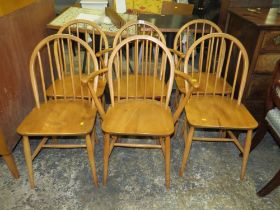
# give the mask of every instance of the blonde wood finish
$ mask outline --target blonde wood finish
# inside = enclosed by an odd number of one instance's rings
[[[58,73],[58,78],[55,79],[54,85],[50,85],[47,91],[47,97],[54,97],[55,94],[58,97],[66,96],[67,97],[73,97],[74,95],[77,97],[81,97],[82,93],[87,97],[89,97],[88,92],[86,86],[81,84],[81,75],[87,75],[92,72],[91,63],[84,58],[88,56],[88,51],[81,47],[77,47],[77,56],[72,55],[75,50],[76,46],[72,45],[67,49],[63,49],[63,46],[59,45],[61,51],[65,50],[65,57],[62,56],[59,48],[58,50],[58,45],[53,49],[57,51],[56,56],[57,56],[56,63],[62,62],[64,65],[57,69],[65,72],[64,81],[60,76],[61,73]],[[77,37],[83,37],[84,41],[88,43],[94,52],[97,52],[97,50],[103,50],[108,48],[108,41],[106,36],[100,27],[100,26],[91,21],[85,20],[81,20],[77,19],[68,22],[64,25],[58,30],[58,34],[68,34],[73,35]],[[105,88],[106,82],[105,76],[102,76],[98,85],[97,93],[98,97],[102,96]],[[99,66],[106,66],[108,59],[108,53],[104,53],[101,58],[99,62]],[[85,63],[87,69],[84,74],[82,68]],[[96,36],[99,36],[99,42],[96,42]],[[69,58],[66,51],[70,52]],[[56,93],[54,93],[54,87],[55,85]],[[73,90],[72,85],[74,88]]]
[[[186,59],[185,58],[185,54],[182,52],[187,52],[190,47],[198,38],[210,33],[219,33],[223,31],[214,23],[208,20],[202,19],[197,19],[189,22],[180,28],[175,37],[174,42],[173,49],[175,57],[176,67],[179,70],[183,71],[183,64],[182,60]],[[189,70],[192,74],[192,77],[197,78],[199,73],[201,80],[205,80],[207,75],[210,77],[208,80],[209,85],[207,87],[207,92],[212,92],[214,85],[219,85],[217,86],[215,91],[222,92],[222,87],[223,79],[218,74],[217,84],[215,84],[216,78],[217,75],[215,73],[218,69],[211,67],[206,66],[208,61],[208,59],[197,68],[193,67],[196,61],[195,58],[203,55],[202,54],[207,55],[207,52],[201,50],[197,56],[194,52],[192,63],[190,63]],[[176,76],[175,78],[178,89],[181,93],[185,93],[184,89],[185,87],[184,81],[179,77]],[[212,59],[215,59],[216,63],[223,62],[223,53],[220,57],[214,49],[211,53],[213,55]],[[194,89],[194,93],[204,92],[206,86],[200,85],[199,89]],[[214,74],[205,74],[205,72],[210,71],[207,69],[210,68],[210,70]],[[227,83],[227,91],[230,91],[230,87]],[[210,56],[208,53],[208,57]]]
[[[66,55],[64,49],[70,49],[74,43],[80,48],[86,49],[88,59],[95,70],[98,70],[98,63],[93,51],[87,43],[76,37],[64,34],[57,34],[48,37],[41,41],[35,48],[31,56],[30,63],[30,74],[36,106],[26,117],[18,127],[17,132],[23,136],[24,153],[28,171],[31,189],[35,187],[32,165],[32,161],[39,153],[42,148],[87,148],[94,183],[97,187],[97,179],[95,167],[93,150],[94,150],[93,142],[91,138],[96,116],[96,110],[92,101],[80,90],[81,96],[74,92],[73,97],[69,98],[65,89],[65,76],[66,72],[61,70],[65,64],[65,57],[69,56],[71,62],[74,55],[71,55],[72,50],[69,50],[70,54]],[[47,144],[47,139],[59,136],[77,136],[86,138],[86,144]],[[42,141],[38,145],[33,154],[31,154],[29,139],[30,136],[39,136],[43,137]],[[55,75],[59,75],[63,83],[63,95],[56,95]],[[70,63],[70,75],[72,83],[71,89],[75,91],[74,82],[73,66]],[[53,86],[53,97],[49,98],[46,89],[50,82]],[[96,92],[98,84],[98,77],[90,84]],[[63,49],[57,51],[55,48],[56,45],[62,45]]]
[[[137,72],[144,74],[144,72],[147,72],[149,76],[147,77],[140,74],[137,78],[137,87],[131,84],[135,83],[131,80],[136,79],[134,75],[129,75],[130,77],[128,85],[128,97],[135,97],[136,90],[138,91],[137,96],[140,97],[145,95],[150,98],[153,96],[153,93],[151,92],[153,83],[152,81],[154,77],[149,75],[150,69],[152,65],[154,65],[156,55],[154,55],[156,49],[150,45],[146,43],[142,42],[141,44],[139,41],[139,46],[127,46],[124,50],[118,54],[119,58],[120,72],[124,72],[128,70],[132,72]],[[166,45],[166,42],[164,36],[160,30],[154,25],[148,22],[141,20],[128,22],[120,28],[115,37],[113,43],[113,47],[102,52],[97,54],[97,56],[107,53],[111,51],[124,39],[134,35],[149,35],[158,39]],[[126,92],[127,85],[124,76],[120,83],[120,97],[125,99],[126,95],[123,93]],[[160,96],[159,94],[161,91],[161,78],[156,78],[155,83],[156,87],[154,93],[156,97]],[[114,89],[117,90],[116,82],[114,80]],[[118,94],[116,90],[115,95],[117,98]],[[141,80],[146,79],[145,83]],[[135,55],[139,55],[136,59]],[[145,84],[146,88],[142,85]],[[133,56],[130,54],[136,54]],[[136,48],[138,52],[136,52]],[[163,88],[166,89],[166,87]]]
[[[184,64],[184,72],[188,74],[188,66],[189,60],[193,58],[193,52],[199,49],[203,51],[204,43],[209,43],[208,50],[209,52],[218,51],[225,53],[224,61],[223,65],[218,63],[220,69],[223,69],[224,83],[223,81],[222,92],[217,91],[218,86],[216,84],[210,94],[207,90],[207,86],[209,85],[208,76],[206,76],[207,80],[198,80],[199,85],[205,83],[206,87],[203,93],[195,95],[191,95],[188,102],[185,107],[187,123],[191,126],[185,141],[185,149],[179,175],[182,176],[184,171],[189,154],[192,140],[207,141],[217,141],[226,142],[230,141],[234,143],[243,154],[242,168],[240,178],[243,179],[245,175],[252,135],[252,130],[256,128],[259,125],[246,108],[241,102],[246,81],[249,65],[247,52],[239,40],[230,35],[222,33],[213,33],[202,37],[196,41],[194,43],[187,52]],[[195,128],[202,128],[219,130],[224,133],[226,131],[229,137],[228,139],[226,135],[217,138],[201,137],[193,137]],[[226,88],[226,83],[229,72],[229,66],[234,66],[233,72],[230,72],[234,75],[234,79],[231,83],[231,93],[227,95]],[[242,147],[237,138],[231,130],[238,130],[246,132],[246,136],[245,145]],[[200,64],[204,62],[204,58],[210,64],[212,59],[207,57],[212,54],[207,52],[205,58],[201,53],[199,59]],[[220,49],[225,47],[220,43],[227,43],[226,52]],[[186,92],[192,84],[187,82],[185,85]],[[216,77],[217,79],[221,71],[216,71]],[[206,73],[210,74],[209,67]],[[241,83],[237,83],[238,79],[240,79]]]
[[[164,154],[165,160],[166,188],[170,189],[170,136],[174,130],[174,121],[169,106],[170,97],[174,78],[174,64],[172,56],[165,44],[153,37],[145,35],[135,35],[127,38],[116,46],[110,56],[108,64],[108,81],[110,92],[111,104],[106,113],[89,82],[97,77],[99,73],[95,72],[82,81],[87,83],[98,110],[102,119],[102,129],[105,133],[104,140],[104,153],[103,157],[104,161],[103,186],[107,183],[109,159],[110,154],[115,146],[128,147],[153,148],[161,148]],[[134,57],[137,65],[140,42],[155,49],[155,62],[149,73],[146,71],[140,71],[137,66],[132,73],[128,67],[122,72],[119,67],[124,66],[129,67],[126,60],[120,65],[121,60],[124,56],[120,55],[121,53],[126,56],[130,45],[135,46]],[[139,144],[119,142],[118,136],[145,136],[160,137],[162,144],[146,144],[144,137]],[[144,90],[147,90],[147,84],[148,78],[153,81],[152,90],[152,96],[148,96],[147,91],[144,92],[144,96],[140,94],[142,90],[138,91],[138,87],[144,87]],[[155,96],[156,78],[158,78],[161,83],[160,93],[158,97]],[[164,80],[166,72],[165,69],[168,61],[170,68],[169,80],[166,84]],[[132,87],[134,82],[135,97],[129,97],[129,82]],[[121,98],[120,89],[121,82],[127,85],[123,88],[125,97]],[[100,71],[101,74],[107,71],[106,69]],[[116,98],[116,90],[118,94]],[[143,84],[139,85],[140,81]]]

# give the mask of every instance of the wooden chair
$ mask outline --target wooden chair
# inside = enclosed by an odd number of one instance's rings
[[[62,34],[61,33],[73,35],[82,39],[89,44],[94,52],[98,52],[99,50],[103,50],[108,48],[108,41],[106,36],[100,27],[92,21],[76,19],[68,22],[59,29],[58,34]],[[68,97],[73,97],[72,82],[72,78],[74,81],[76,90],[74,92],[77,94],[76,97],[81,97],[80,86],[80,74],[84,75],[88,75],[92,72],[92,68],[88,68],[87,67],[88,71],[84,72],[86,66],[90,64],[86,62],[89,55],[86,54],[87,50],[84,48],[78,48],[78,54],[83,57],[82,69],[79,68],[79,63],[74,61],[73,66],[74,70],[73,72],[74,74],[73,79],[70,74],[70,69],[66,69],[62,64],[61,71],[63,71],[65,76],[64,80],[65,84],[63,82],[59,72],[59,77],[55,80],[56,90],[56,96],[60,97],[64,96],[64,90],[66,91],[65,95]],[[105,88],[106,82],[106,78],[104,74],[99,80],[97,93],[99,98],[102,96]],[[108,57],[108,53],[104,53],[99,61],[99,65],[103,67],[107,66]],[[54,97],[54,92],[52,84],[48,89],[46,93],[48,97]],[[72,44],[71,48],[73,49],[74,55],[75,53],[77,47]],[[87,94],[87,86],[83,87],[83,92]],[[61,59],[60,57],[56,59]],[[65,85],[65,90],[63,86]],[[88,97],[87,95],[84,96]]]
[[[113,47],[103,51],[99,51],[101,52],[96,55],[100,56],[104,53],[112,52],[113,49],[123,40],[131,36],[136,35],[149,35],[158,39],[163,43],[166,44],[164,36],[158,28],[152,24],[148,22],[141,20],[129,22],[122,27],[117,33],[114,39],[113,43]],[[132,62],[129,61],[128,66],[131,72],[135,71],[135,68],[139,68],[142,73],[149,70],[147,69],[151,65],[151,58],[155,52],[155,48],[152,48],[152,44],[143,40],[138,42],[139,46],[132,46],[131,43],[129,47],[135,49],[129,52],[139,55],[137,62],[132,65]],[[146,90],[141,87],[142,82],[138,82],[138,87],[137,93],[138,93],[137,97],[144,97],[144,92],[147,91],[145,97],[151,98],[152,96],[151,88]],[[155,96],[159,97],[162,92],[160,89],[162,81],[156,80],[155,83],[156,86],[155,91]],[[121,68],[124,67],[123,65],[123,61],[127,55],[124,54],[125,49],[122,49],[122,51],[118,52],[118,56],[120,57],[119,64]],[[139,81],[143,81],[146,79],[148,80],[146,82],[152,86],[153,77],[146,77],[140,74],[137,77]],[[135,97],[135,85],[130,85],[128,91],[128,97]],[[121,76],[119,85],[126,87],[126,78]],[[123,89],[119,93],[121,98],[125,98],[126,96],[125,88],[121,88]],[[130,80],[131,81],[136,79],[132,73]],[[114,86],[118,83],[115,80],[113,84]],[[117,97],[118,92],[115,90],[115,96]],[[115,86],[114,90],[118,89]],[[134,84],[134,82],[131,83]]]
[[[204,87],[204,92],[191,95],[188,102],[185,107],[186,116],[186,120],[189,126],[189,130],[185,140],[185,146],[184,153],[179,175],[182,176],[185,169],[191,146],[193,140],[208,141],[233,142],[243,154],[243,158],[240,179],[244,179],[246,168],[252,137],[252,131],[257,127],[257,123],[246,108],[241,102],[247,77],[249,61],[247,53],[240,41],[230,35],[222,33],[213,33],[204,36],[194,42],[187,52],[184,64],[184,72],[192,76],[189,72],[189,63],[194,63],[194,53],[197,51],[207,51],[199,54],[199,66],[207,60],[206,76],[204,80],[201,79],[203,73],[199,73],[198,78],[193,76],[193,81],[197,81],[199,85]],[[194,132],[197,128],[222,131],[220,136],[214,137],[194,137]],[[220,71],[216,71],[215,82],[214,88],[209,92],[210,68],[220,69]],[[232,131],[246,131],[246,136],[245,145],[242,146]],[[211,58],[225,52],[224,57],[225,62],[222,64]],[[217,93],[217,84],[220,76],[224,78],[222,86],[222,92]],[[231,93],[227,95],[226,86],[226,81],[231,81],[232,89]],[[185,91],[188,92],[192,83],[185,83]],[[227,44],[226,52],[223,50],[225,41]],[[205,43],[209,43],[209,47],[205,50]],[[221,71],[223,74],[219,75]]]
[[[260,125],[256,132],[256,133],[252,141],[251,150],[252,151],[261,141],[264,137],[267,131],[269,131],[279,146],[280,144],[280,59],[276,64],[275,68],[272,81],[268,89],[268,93],[266,101],[265,112],[266,112],[265,117],[260,123]],[[280,185],[280,169],[275,175],[257,194],[262,197],[267,195],[277,187]]]
[[[189,22],[184,25],[180,29],[177,33],[174,40],[173,51],[172,51],[175,55],[176,69],[183,71],[183,59],[185,59],[185,54],[193,43],[199,38],[207,34],[214,33],[221,33],[222,31],[216,24],[208,20],[204,19],[197,19]],[[192,71],[192,76],[197,79],[200,74],[201,80],[206,80],[205,76],[209,77],[208,82],[209,82],[207,91],[213,92],[214,85],[216,81],[216,71],[219,71],[218,67],[211,69],[211,74],[205,74],[205,66],[208,61],[205,61],[204,66],[201,62],[199,67],[195,66],[198,60],[192,64],[195,67],[188,70]],[[180,94],[185,94],[185,87],[184,80],[179,76],[175,75],[175,79],[177,88],[176,91],[176,100]],[[222,79],[219,74],[217,83],[218,87],[216,87],[216,92],[222,92],[223,77]],[[221,53],[218,57],[217,53],[215,58],[213,55],[211,59],[215,59],[220,62],[222,66],[224,53]],[[205,86],[199,85],[198,89],[194,89],[194,93],[203,93],[205,90]],[[226,92],[230,94],[231,88],[226,82]],[[210,42],[205,44],[204,49],[210,48]],[[194,56],[199,57],[195,52]],[[201,51],[199,52],[205,54],[205,52]]]
[[[74,67],[73,69],[74,58],[72,46],[75,42],[79,50],[82,46],[86,50],[88,66],[87,71],[93,70],[98,70],[98,62],[91,48],[87,43],[76,37],[64,34],[56,34],[43,39],[35,48],[31,56],[30,63],[30,75],[36,106],[25,118],[19,126],[17,131],[23,138],[24,153],[26,161],[31,188],[35,187],[32,165],[33,159],[38,155],[42,148],[86,148],[88,153],[89,163],[91,170],[94,184],[98,186],[98,181],[96,173],[94,155],[94,126],[96,115],[96,110],[93,105],[93,101],[88,100],[89,91],[84,89],[79,81],[79,90],[75,87],[78,85],[74,79]],[[66,144],[48,143],[49,137],[58,137],[61,136],[68,136],[85,137],[85,143],[79,144]],[[43,137],[32,155],[28,138],[32,136],[36,136]],[[63,86],[63,95],[57,95],[57,89],[55,81],[60,76]],[[50,83],[53,87],[54,94],[53,98],[47,97],[47,88]],[[79,73],[81,69],[82,58],[79,52],[75,61],[79,63]],[[63,69],[69,69],[70,73],[71,83],[66,83],[66,71]],[[73,92],[70,98],[66,91],[66,84],[71,86]],[[98,78],[91,85],[96,92],[98,84]],[[70,60],[65,60],[67,56]],[[56,44],[60,47],[55,48]],[[82,76],[80,73],[80,80]]]
[[[168,106],[174,78],[174,65],[172,56],[166,46],[156,38],[145,35],[135,35],[124,40],[115,47],[109,59],[108,66],[108,80],[110,92],[111,104],[106,113],[99,102],[90,83],[91,80],[104,72],[96,72],[89,76],[84,82],[88,82],[90,90],[95,101],[99,112],[103,121],[102,125],[102,129],[104,133],[104,166],[103,183],[105,186],[107,182],[109,157],[114,147],[162,148],[165,159],[166,188],[170,188],[170,137],[174,130],[174,122],[178,119],[179,113],[174,113],[173,119],[169,106]],[[155,52],[152,57],[153,62],[151,67],[148,72],[146,67],[144,73],[137,67],[138,59],[137,53],[131,55],[129,45],[131,44],[135,46],[134,52],[139,52],[138,48],[143,41],[147,45],[155,48]],[[160,138],[159,143],[151,144],[145,143],[145,138],[140,139],[140,144],[120,142],[117,136],[139,136],[144,137],[151,136]],[[155,89],[157,80],[161,81],[161,93],[159,98],[156,98]],[[166,66],[167,62],[170,64],[170,74],[167,83],[165,83]],[[136,65],[132,73],[129,68],[129,60],[133,60]],[[126,68],[120,68],[120,51],[124,54],[123,66]],[[130,87],[135,90],[133,97],[130,97]],[[152,78],[152,85],[147,81]],[[127,81],[121,85],[122,80]],[[124,99],[120,95],[125,95]],[[148,96],[152,93],[152,97]],[[144,66],[146,61],[144,60]]]

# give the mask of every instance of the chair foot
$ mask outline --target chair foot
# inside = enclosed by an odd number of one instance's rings
[[[28,176],[30,184],[31,189],[34,189],[35,185],[34,180],[33,170],[32,163],[31,150],[30,146],[29,139],[27,136],[23,136],[23,141],[24,153],[27,167],[28,171]]]
[[[186,138],[185,139],[185,147],[184,151],[183,158],[179,172],[179,176],[183,176],[183,175],[186,165],[190,150],[193,136],[194,132],[194,130],[195,130],[193,126],[191,126],[189,130],[189,132]]]
[[[246,136],[245,144],[244,148],[242,164],[240,179],[243,180],[246,172],[247,163],[249,155],[251,145],[252,137],[252,130],[248,130]]]
[[[166,183],[166,187],[169,191],[170,187],[170,137],[166,137],[165,142],[165,169]]]
[[[88,155],[90,167],[92,172],[93,181],[96,187],[98,187],[98,180],[96,172],[96,167],[94,155],[94,140],[92,141],[91,137],[88,133],[88,135],[86,135],[86,143]]]
[[[104,164],[103,177],[103,185],[105,186],[107,184],[108,170],[109,157],[110,147],[109,149],[110,145],[110,135],[106,133],[104,136],[104,149],[103,160]]]

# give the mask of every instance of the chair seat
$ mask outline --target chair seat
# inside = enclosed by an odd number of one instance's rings
[[[185,107],[187,120],[189,124],[196,127],[209,128],[240,129],[253,129],[259,125],[249,112],[244,105],[238,105],[236,100],[231,100],[228,98],[220,96],[192,96],[188,103]]]
[[[41,108],[34,108],[21,123],[17,130],[18,133],[22,135],[33,136],[59,136],[60,134],[64,136],[81,135],[87,134],[91,132],[93,128],[96,114],[96,110],[92,108],[90,104],[85,102],[79,101],[68,101],[58,100],[57,102],[53,101],[49,101],[48,103],[41,104]]]
[[[142,98],[146,95],[147,98],[152,98],[153,94],[153,85],[155,86],[154,91],[155,89],[154,95],[156,98],[161,96],[161,93],[163,93],[163,96],[166,96],[166,85],[167,84],[163,83],[163,92],[162,89],[162,80],[149,76],[146,77],[141,75],[138,75],[137,79],[137,97]],[[129,75],[128,83],[127,85],[127,80],[126,76],[123,76],[120,80],[120,98],[126,98],[127,96],[127,89],[128,91],[128,96],[129,98],[134,97],[136,96],[136,85],[135,79],[136,81],[136,76],[134,75]],[[114,92],[114,97],[118,96],[118,91],[116,78],[113,82]]]
[[[208,86],[206,92],[211,93],[213,93],[214,87],[215,87],[216,75],[212,74],[209,74],[208,82]],[[185,93],[185,81],[182,77],[176,76],[175,77],[176,84],[180,92]],[[223,85],[224,81],[223,78],[217,78],[216,87],[216,93],[222,93],[223,91]],[[204,93],[206,88],[206,83],[204,82],[202,82],[199,87],[193,90],[193,93]],[[227,83],[226,82],[224,94],[228,94],[231,93],[232,89],[232,87]],[[207,74],[203,73],[201,75],[201,81],[206,81],[207,79]],[[194,73],[192,78],[198,81],[199,77],[199,75],[198,73]]]
[[[174,126],[171,112],[169,108],[165,109],[160,103],[156,101],[144,100],[131,100],[126,101],[124,100],[117,103],[115,103],[114,107],[110,107],[107,112],[102,124],[102,128],[104,132],[112,134],[135,135],[160,136],[167,136],[171,135],[174,131]]]
[[[77,97],[81,97],[81,84],[82,86],[83,93],[85,97],[89,97],[89,93],[87,85],[80,82],[81,81],[79,75],[74,75],[73,80],[75,89],[74,89],[76,96]],[[75,95],[73,94],[72,81],[71,76],[66,76],[65,79],[65,96],[68,97],[72,97]],[[55,81],[56,95],[58,97],[64,97],[63,85],[63,81],[61,80],[57,80]],[[103,93],[106,85],[106,81],[102,79],[101,79],[98,81],[97,96],[98,97],[102,96]],[[54,97],[54,92],[53,85],[51,85],[46,91],[47,96],[50,97]]]

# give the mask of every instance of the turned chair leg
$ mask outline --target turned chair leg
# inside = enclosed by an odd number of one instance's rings
[[[185,147],[184,151],[183,158],[181,166],[179,173],[179,176],[183,176],[183,175],[186,165],[190,150],[193,136],[194,132],[194,128],[192,125],[189,130],[189,132],[186,138],[185,139]]]
[[[273,178],[258,192],[257,195],[262,197],[265,196],[275,189],[277,187],[280,185],[280,169]]]
[[[93,181],[96,187],[98,187],[98,180],[96,172],[96,167],[94,153],[94,139],[91,139],[91,137],[88,133],[88,135],[86,135],[86,142],[87,150],[88,154],[89,162],[91,169],[92,173]]]
[[[30,187],[33,189],[35,187],[34,178],[33,172],[32,163],[31,151],[30,144],[28,136],[23,136],[23,141],[24,153],[27,167],[28,171],[28,175],[30,184]]]
[[[240,179],[243,180],[245,175],[246,171],[247,164],[250,150],[252,138],[252,130],[248,130],[246,136],[244,149],[243,154],[242,166],[241,171]]]
[[[165,142],[165,168],[166,184],[166,188],[169,189],[170,189],[170,137],[168,137],[170,136],[166,137]]]
[[[108,172],[109,155],[110,150],[109,146],[110,148],[110,135],[106,133],[104,136],[104,149],[103,160],[104,164],[103,175],[103,185],[105,186],[107,184]]]
[[[7,154],[9,155],[2,155],[3,158],[6,163],[7,166],[11,173],[13,177],[17,179],[19,178],[19,174],[14,158],[12,154]]]

